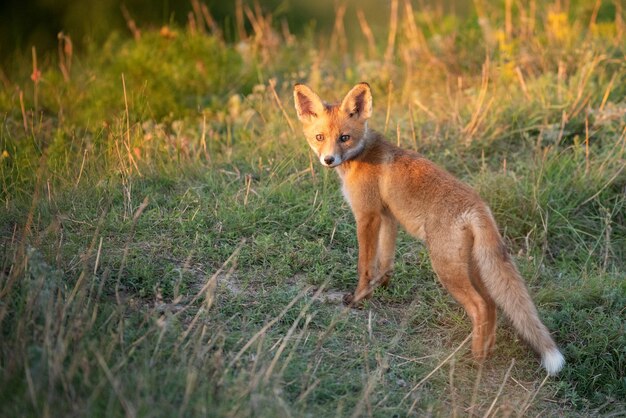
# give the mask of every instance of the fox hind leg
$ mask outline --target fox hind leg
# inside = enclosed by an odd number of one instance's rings
[[[487,320],[484,326],[486,327],[485,333],[486,335],[485,348],[488,354],[494,350],[496,338],[497,315],[496,304],[488,292],[479,273],[476,265],[472,262],[471,274],[470,278],[474,287],[479,293],[485,301],[487,312]]]
[[[489,354],[495,343],[496,311],[494,303],[480,282],[477,290],[472,280],[473,268],[471,264],[471,242],[466,241],[460,247],[448,241],[439,246],[435,245],[429,245],[430,254],[433,268],[442,284],[459,303],[464,307],[473,324],[472,349],[473,356],[478,360],[482,360]]]
[[[471,320],[473,325],[472,352],[476,359],[481,360],[487,356],[495,343],[495,307],[492,301],[487,301],[483,297],[473,286],[467,273],[462,265],[452,266],[436,266],[433,262],[433,267],[443,285],[448,290],[455,300],[463,306]]]

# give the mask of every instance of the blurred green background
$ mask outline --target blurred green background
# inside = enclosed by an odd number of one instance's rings
[[[70,35],[79,48],[87,42],[101,43],[114,31],[128,32],[123,11],[124,7],[140,28],[155,27],[171,24],[184,25],[192,8],[191,0],[101,0],[97,1],[71,0],[3,0],[0,4],[0,48],[4,56],[15,51],[29,51],[32,45],[43,51],[56,48],[56,37],[58,32],[62,31]],[[385,0],[351,0],[340,2],[329,0],[312,1],[308,0],[262,0],[258,1],[244,0],[243,3],[253,7],[257,3],[265,12],[271,12],[275,19],[288,21],[290,30],[296,35],[312,29],[322,33],[333,28],[336,4],[345,4],[348,8],[346,17],[355,17],[351,10],[362,8],[375,32],[383,29],[389,17],[390,2]],[[225,36],[231,40],[235,39],[235,14],[236,1],[204,0],[212,15],[225,30]],[[473,7],[470,1],[436,1],[430,0],[417,3],[439,7],[450,13],[468,14]],[[347,22],[348,32],[358,27]]]
[[[154,27],[171,24],[184,25],[192,8],[191,0],[90,0],[3,0],[0,4],[0,52],[4,63],[15,52],[30,53],[31,46],[35,45],[40,53],[55,49],[57,45],[56,35],[61,31],[69,35],[78,49],[89,43],[101,44],[112,32],[121,32],[130,36],[122,10],[126,9],[139,28]],[[346,30],[348,38],[360,35],[354,11],[357,7],[363,10],[375,34],[385,32],[388,21],[390,5],[390,0],[346,0],[342,1],[324,0],[313,1],[307,0],[243,0],[243,4],[258,5],[265,11],[273,13],[274,19],[287,22],[292,33],[300,35],[308,31],[322,34],[331,30],[334,23],[336,6],[346,4]],[[504,7],[504,0],[492,1],[419,0],[413,2],[415,9],[426,8],[437,8],[449,14],[455,14],[465,17],[475,13],[476,4],[488,3],[490,7]],[[204,0],[214,18],[224,28],[226,38],[233,41],[236,37],[234,12],[236,1]],[[570,13],[591,13],[595,2],[587,0],[568,0]],[[615,7],[611,2],[603,1],[598,14],[598,21],[614,19]]]
[[[159,27],[163,25],[185,25],[192,8],[192,0],[90,0],[2,0],[0,4],[0,60],[5,67],[10,65],[10,61],[18,54],[30,54],[31,47],[35,46],[40,54],[52,51],[57,49],[57,34],[62,31],[70,36],[79,51],[89,44],[100,45],[114,31],[130,37],[123,10],[134,20],[139,28]],[[275,20],[286,22],[293,34],[312,33],[322,35],[332,30],[338,5],[347,5],[345,25],[348,39],[361,36],[354,12],[358,8],[362,9],[375,34],[385,34],[388,22],[390,5],[390,0],[317,0],[242,0],[243,4],[260,7],[266,12],[270,12]],[[445,13],[467,17],[476,13],[476,7],[503,8],[505,0],[487,1],[419,0],[413,2],[415,9],[426,8],[440,9]],[[204,0],[214,18],[224,30],[226,40],[236,40],[235,18],[234,14],[237,1]],[[586,0],[567,0],[569,12],[578,16],[592,13],[595,1]],[[598,12],[597,21],[613,20],[615,15],[615,2],[603,1]],[[541,0],[536,3],[541,8]]]

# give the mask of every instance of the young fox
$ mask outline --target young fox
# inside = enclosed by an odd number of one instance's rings
[[[505,312],[518,332],[541,356],[543,366],[550,375],[556,375],[566,362],[541,320],[525,285],[502,240],[491,212],[475,191],[418,153],[401,149],[386,141],[381,134],[369,129],[367,122],[372,113],[372,95],[368,83],[361,83],[353,87],[340,104],[326,104],[307,86],[298,83],[294,88],[295,107],[308,143],[317,155],[322,165],[335,168],[342,182],[342,191],[352,210],[357,223],[358,255],[358,283],[355,293],[344,295],[344,304],[353,305],[370,296],[377,285],[387,286],[392,271],[398,223],[410,233],[426,242],[433,268],[442,284],[465,309],[473,323],[472,353],[480,361],[495,347],[496,304]]]

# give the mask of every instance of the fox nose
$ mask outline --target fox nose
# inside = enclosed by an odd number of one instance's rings
[[[335,160],[334,156],[326,156],[324,157],[324,161],[327,165],[331,165]]]

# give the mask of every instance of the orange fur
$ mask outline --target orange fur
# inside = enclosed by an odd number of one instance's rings
[[[367,123],[372,111],[372,97],[368,83],[359,83],[349,92],[340,104],[326,105],[309,87],[299,84],[294,87],[295,106],[306,138],[323,165],[335,168],[342,181],[344,195],[351,207],[356,221],[359,250],[358,265],[358,284],[354,293],[345,295],[344,302],[353,306],[370,297],[376,285],[388,283],[392,268],[398,223],[413,236],[424,240],[429,250],[433,268],[442,284],[465,309],[473,324],[472,352],[477,359],[483,359],[495,346],[496,304],[505,312],[518,332],[542,357],[542,362],[548,373],[555,374],[563,367],[564,360],[549,332],[542,322],[523,281],[508,253],[489,209],[475,191],[418,153],[401,149],[388,142],[378,133],[369,129]]]

